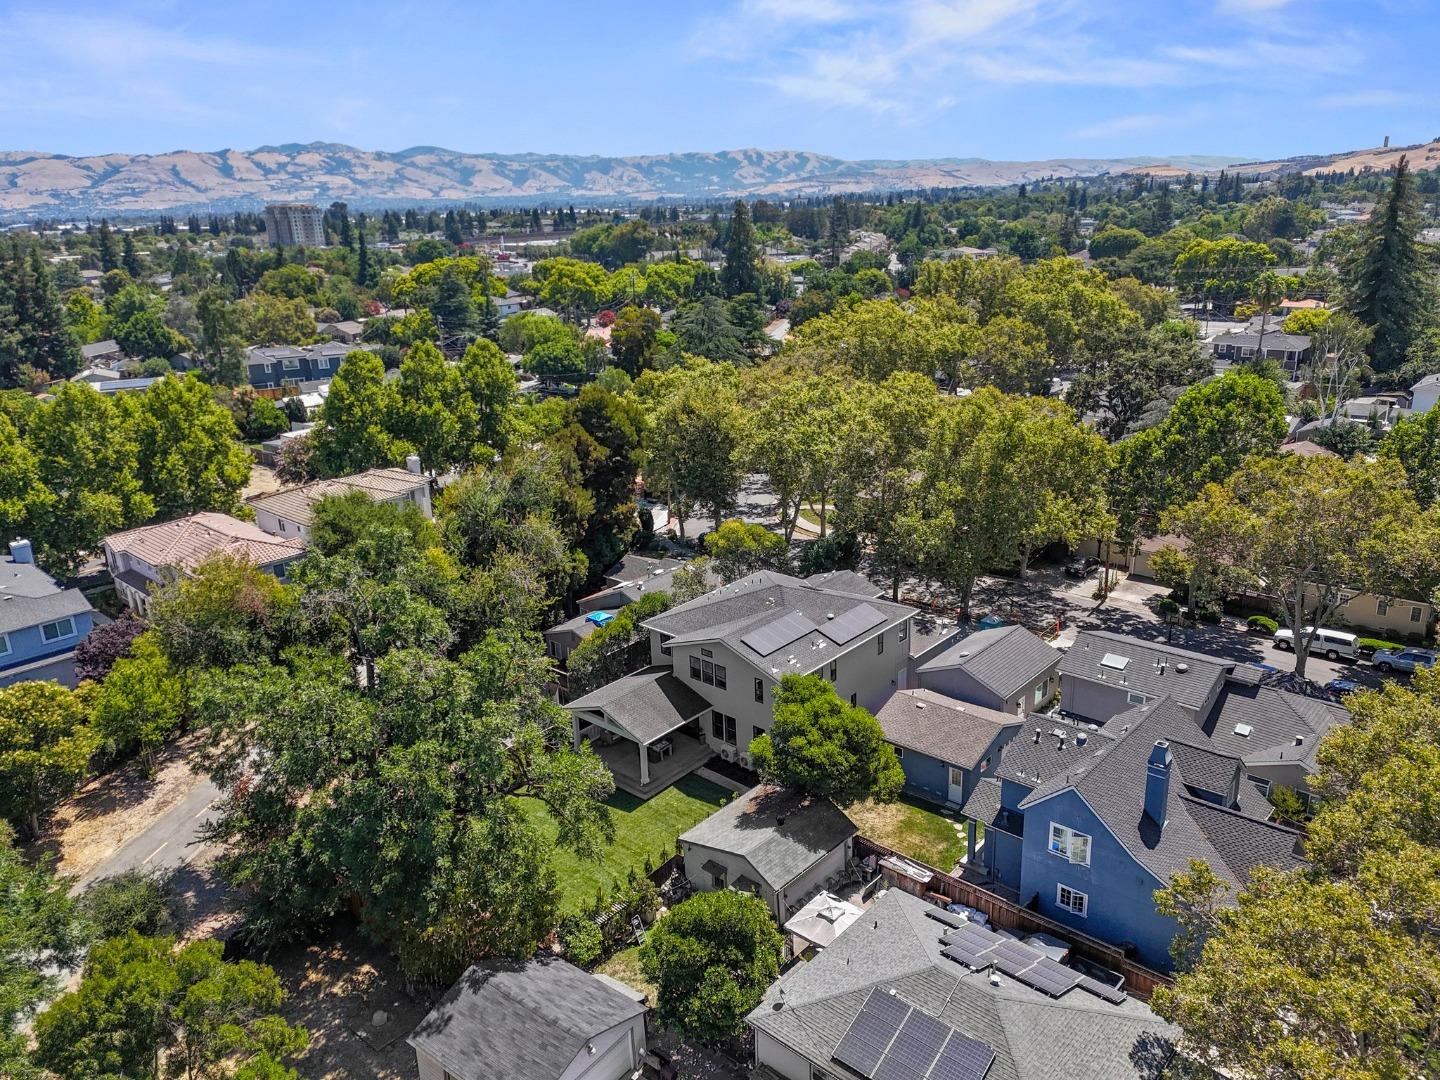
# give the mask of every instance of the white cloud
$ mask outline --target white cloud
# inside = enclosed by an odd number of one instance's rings
[[[1222,11],[1245,14],[1263,13],[1278,10],[1290,4],[1292,0],[1220,0],[1218,7]]]
[[[1139,131],[1151,130],[1173,122],[1173,118],[1158,114],[1131,114],[1100,121],[1077,130],[1075,134],[1079,139],[1098,140]]]

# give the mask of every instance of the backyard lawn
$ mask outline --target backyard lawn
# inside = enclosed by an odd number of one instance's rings
[[[657,990],[646,978],[641,968],[639,958],[640,946],[633,946],[619,952],[595,967],[594,972],[607,975],[645,994],[650,1002],[657,1001]]]
[[[618,884],[626,883],[631,867],[643,872],[647,857],[654,867],[674,852],[677,836],[713,813],[732,792],[692,775],[688,776],[646,802],[618,791],[607,801],[617,831],[614,842],[603,850],[598,860],[582,860],[566,849],[557,849],[553,859],[560,886],[560,906],[562,913],[583,912],[594,900],[598,889],[608,893]],[[559,829],[541,801],[529,797],[518,799],[527,815],[553,840]]]
[[[898,801],[891,803],[864,802],[851,805],[846,811],[862,835],[909,857],[946,872],[950,871],[966,851],[963,833],[955,831],[956,820],[927,807],[923,802],[903,796]]]

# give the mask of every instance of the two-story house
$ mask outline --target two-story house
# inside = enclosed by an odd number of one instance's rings
[[[327,380],[332,378],[346,355],[355,350],[355,346],[339,342],[330,342],[321,345],[305,346],[257,346],[248,350],[246,363],[249,385],[256,389],[273,389],[315,380]]]
[[[325,498],[362,492],[376,502],[394,505],[412,503],[420,508],[426,519],[433,518],[432,482],[421,470],[418,457],[412,456],[404,469],[395,467],[375,469],[350,476],[317,481],[249,499],[248,503],[255,512],[257,525],[265,532],[278,536],[308,539],[316,505]]]
[[[1221,659],[1111,632],[1086,630],[1079,634],[1058,665],[1062,711],[1070,718],[1099,725],[1136,706],[1167,696],[1197,719],[1208,715],[1218,696],[1228,674],[1238,666],[1236,661]]]
[[[1049,702],[1059,688],[1058,671],[1063,655],[1023,626],[1011,625],[979,630],[964,637],[918,667],[920,685],[953,698],[1014,715],[1039,710]]]
[[[241,556],[263,571],[282,578],[289,564],[304,555],[306,544],[300,536],[286,538],[269,534],[255,525],[221,513],[203,512],[179,519],[131,529],[106,538],[103,544],[106,562],[119,598],[136,614],[147,615],[151,592],[176,574],[188,574],[207,559],[217,555]]]
[[[800,579],[769,571],[754,574],[655,616],[643,625],[650,635],[650,666],[568,703],[576,746],[586,737],[594,741],[622,789],[648,796],[695,768],[713,753],[748,767],[750,739],[769,730],[776,686],[786,674],[817,674],[831,682],[841,698],[874,712],[896,689],[909,659],[908,641],[914,609],[898,603],[813,586]]]
[[[75,682],[73,660],[76,646],[91,632],[95,612],[79,589],[63,589],[34,563],[32,545],[26,540],[12,540],[8,554],[0,562],[0,687],[27,680],[53,680],[72,687]]]
[[[1162,970],[1170,969],[1169,947],[1179,925],[1156,910],[1152,895],[1198,858],[1232,886],[1241,885],[1258,865],[1289,869],[1302,864],[1300,833],[1272,822],[1272,807],[1248,779],[1245,762],[1208,737],[1189,709],[1164,696],[1119,715],[1101,732],[1063,726],[1014,739],[1003,756],[996,778],[982,781],[963,810],[986,825],[984,852],[972,853],[972,865],[989,873],[1018,902],[1088,935],[1130,948],[1141,963]]]

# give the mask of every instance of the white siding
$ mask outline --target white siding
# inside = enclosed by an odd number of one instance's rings
[[[811,1080],[811,1064],[803,1057],[765,1032],[755,1031],[755,1064],[767,1066],[788,1080]]]

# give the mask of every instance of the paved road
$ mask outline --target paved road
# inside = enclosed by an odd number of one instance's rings
[[[221,791],[205,776],[178,803],[152,822],[146,830],[121,846],[77,882],[77,891],[93,881],[139,867],[164,869],[180,867],[194,860],[205,848],[198,835]]]

